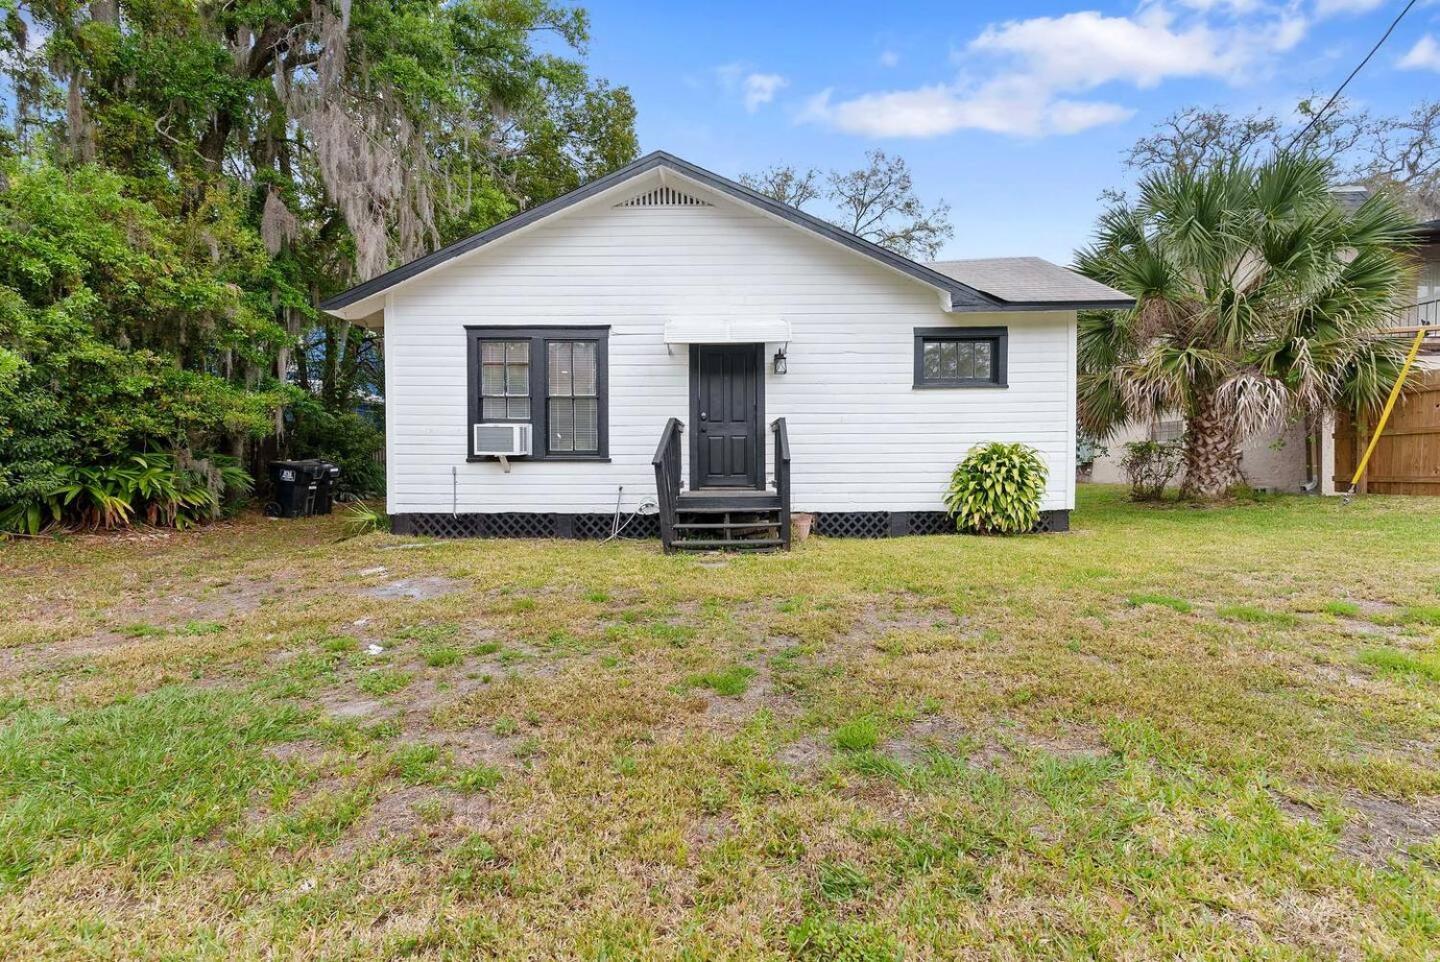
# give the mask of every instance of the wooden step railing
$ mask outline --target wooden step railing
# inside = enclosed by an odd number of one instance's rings
[[[684,428],[682,422],[672,416],[667,422],[652,461],[655,470],[659,524],[663,550],[667,553],[672,553],[681,483],[682,461],[681,440]]]
[[[789,550],[791,546],[791,481],[790,476],[791,460],[786,419],[782,417],[777,419],[771,424],[774,437],[774,456],[775,460],[774,483],[781,502],[780,517],[780,533],[784,550]]]

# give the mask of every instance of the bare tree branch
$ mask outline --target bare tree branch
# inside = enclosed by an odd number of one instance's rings
[[[916,195],[908,167],[902,157],[890,157],[877,149],[867,154],[867,166],[848,172],[833,170],[825,174],[822,189],[820,172],[811,167],[802,171],[789,165],[774,166],[756,174],[741,174],[741,183],[769,197],[798,208],[822,197],[833,207],[833,215],[826,218],[854,234],[909,257],[933,258],[954,231],[949,221],[950,206],[942,200],[928,208]]]

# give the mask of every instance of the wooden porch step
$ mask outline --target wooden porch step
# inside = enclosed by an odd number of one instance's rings
[[[785,543],[779,538],[767,538],[765,539],[705,540],[677,539],[672,542],[672,548],[686,550],[749,550],[779,548]]]
[[[778,493],[757,490],[727,492],[707,491],[699,492],[687,491],[680,494],[676,504],[677,511],[684,512],[762,511],[777,510],[782,506]]]
[[[698,530],[723,530],[762,529],[778,528],[780,523],[779,518],[768,520],[716,522],[677,522],[674,526],[675,531]]]

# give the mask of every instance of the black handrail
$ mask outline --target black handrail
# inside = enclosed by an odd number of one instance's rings
[[[674,528],[677,518],[678,501],[681,487],[682,453],[680,440],[684,430],[682,422],[672,416],[667,422],[652,461],[655,471],[660,532],[664,551],[669,554],[672,550]]]
[[[791,457],[788,439],[786,419],[782,417],[777,419],[771,424],[774,435],[775,467],[775,485],[781,502],[780,531],[784,549],[789,550],[791,546],[791,491],[790,468]]]

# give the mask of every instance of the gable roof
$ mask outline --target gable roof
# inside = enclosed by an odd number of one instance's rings
[[[928,262],[928,266],[1005,303],[1005,309],[1015,310],[1030,307],[1083,309],[1129,307],[1134,303],[1132,298],[1075,271],[1036,257],[1008,257]]]
[[[320,303],[321,310],[357,316],[353,308],[454,259],[489,244],[652,170],[666,169],[844,247],[931,286],[949,297],[951,311],[993,311],[1052,304],[1030,296],[1022,306],[977,288],[946,271],[914,261],[756,191],[662,151],[656,151],[565,194],[516,215],[488,229],[451,244],[351,288]],[[1104,288],[1116,300],[1107,306],[1125,307],[1133,303],[1126,295]],[[1057,302],[1051,309],[1063,309],[1072,305]]]

